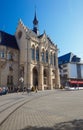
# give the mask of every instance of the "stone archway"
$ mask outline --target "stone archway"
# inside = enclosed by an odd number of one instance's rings
[[[35,88],[38,87],[38,72],[36,67],[34,67],[33,70],[33,85]]]

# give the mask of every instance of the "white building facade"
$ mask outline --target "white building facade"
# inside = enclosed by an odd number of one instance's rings
[[[77,81],[83,84],[83,63],[80,58],[79,58],[73,54],[71,53],[69,53],[60,57],[59,58],[59,63],[60,69],[58,70],[60,70],[61,84],[64,85],[65,85],[66,81],[71,81],[73,83],[72,81],[76,81],[77,83]]]

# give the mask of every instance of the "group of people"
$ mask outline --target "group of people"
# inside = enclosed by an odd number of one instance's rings
[[[33,88],[27,87],[29,88],[23,87],[23,89],[22,90],[24,94],[25,90],[28,94],[29,93],[32,91],[35,91],[37,94],[38,90],[37,87],[31,87]],[[17,93],[20,92],[20,88],[18,87],[17,89]]]

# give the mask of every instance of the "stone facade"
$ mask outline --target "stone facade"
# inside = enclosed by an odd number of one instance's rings
[[[42,90],[48,89],[59,88],[60,86],[60,82],[58,64],[58,58],[57,53],[58,55],[58,50],[57,45],[54,44],[46,34],[45,32],[41,35],[36,34],[36,33],[28,28],[23,24],[22,20],[20,20],[18,24],[18,26],[16,30],[15,36],[17,43],[19,49],[15,49],[12,47],[8,47],[1,45],[0,48],[0,53],[3,49],[5,56],[4,58],[0,58],[0,85],[3,86],[9,86],[10,89],[14,89],[19,86],[22,87],[20,83],[20,78],[23,78],[23,83],[22,85],[27,88],[31,88],[33,87],[35,89]],[[7,56],[9,52],[11,52],[13,57],[12,59],[7,59]],[[9,79],[8,79],[9,77],[11,81],[8,85]],[[36,24],[38,22],[37,20]],[[13,83],[11,84],[12,81]],[[12,80],[13,77],[13,81]]]
[[[19,51],[15,49],[11,48],[8,47],[8,48],[5,46],[0,46],[0,52],[4,52],[4,56],[2,57],[0,57],[0,87],[4,87],[8,86],[9,90],[11,91],[12,89],[12,91],[17,87],[19,74],[18,71],[19,73],[18,69],[19,71],[19,62],[18,64]],[[12,58],[11,56],[12,54]]]
[[[23,69],[22,76],[24,80],[24,86],[32,88],[32,87],[36,88],[36,85],[39,90],[49,89],[58,88],[60,87],[60,83],[58,67],[58,63],[57,54],[58,52],[57,45],[54,45],[50,39],[46,34],[45,31],[42,35],[38,35],[34,33],[34,32],[30,30],[25,26],[21,20],[20,20],[18,24],[18,26],[15,35],[18,45],[20,49],[20,58],[19,56],[20,62],[20,67],[24,68]]]

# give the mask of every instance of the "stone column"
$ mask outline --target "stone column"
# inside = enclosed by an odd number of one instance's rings
[[[52,78],[52,69],[53,68],[49,67],[48,74],[48,85],[49,89],[53,89]]]
[[[28,63],[28,71],[27,76],[28,88],[32,88],[32,69],[31,64]]]
[[[58,57],[56,52],[55,62],[56,60],[55,64],[56,62],[55,71],[55,88],[60,88],[60,78],[58,65]]]
[[[26,64],[26,73],[25,71],[26,75],[26,79],[27,83],[26,81],[27,85],[27,88],[31,87],[30,88],[32,87],[32,72],[31,59],[31,41],[30,37],[27,37],[26,50],[27,50],[26,53],[26,60],[25,58],[26,62],[25,60]]]
[[[55,88],[60,88],[60,80],[59,73],[59,69],[57,67],[55,70]]]
[[[39,83],[38,87],[40,90],[44,90],[43,79],[43,67],[40,63],[39,69],[39,73],[38,78]]]
[[[27,75],[28,77],[27,72],[27,62],[24,67],[24,85],[27,89],[28,82],[27,81]]]

